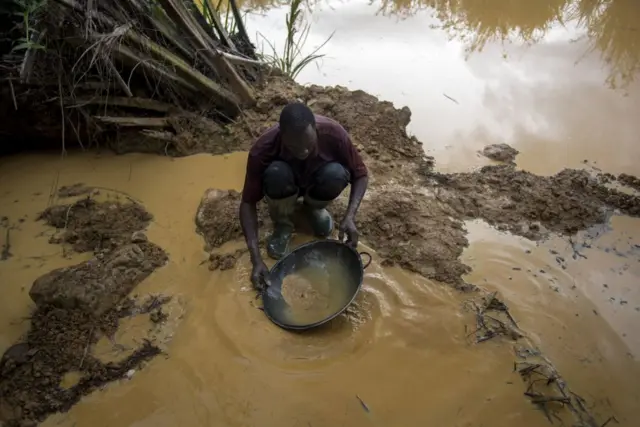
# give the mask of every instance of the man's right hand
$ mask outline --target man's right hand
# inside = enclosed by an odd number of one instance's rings
[[[251,275],[251,281],[253,285],[257,290],[262,291],[264,290],[266,286],[269,286],[268,279],[269,270],[263,260],[258,260],[253,265],[253,269]]]

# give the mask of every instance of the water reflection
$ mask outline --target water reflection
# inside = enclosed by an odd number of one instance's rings
[[[631,82],[640,67],[640,5],[634,0],[515,0],[381,0],[378,13],[408,17],[425,8],[432,8],[441,24],[434,26],[445,31],[451,36],[465,42],[467,54],[482,50],[485,45],[492,42],[509,42],[531,44],[541,41],[551,28],[561,25],[566,27],[573,26],[584,32],[590,46],[585,55],[591,51],[596,50],[600,52],[604,61],[611,67],[607,83],[613,87],[624,86]]]
[[[481,51],[489,43],[503,43],[534,44],[539,42],[554,28],[561,26],[575,28],[589,44],[584,56],[593,51],[598,51],[610,68],[607,83],[612,87],[626,86],[633,80],[640,67],[640,4],[635,0],[423,0],[369,0],[373,13],[406,18],[424,10],[431,10],[440,23],[431,25],[424,30],[435,29],[444,31],[452,38],[463,41],[467,55]],[[289,2],[281,0],[241,0],[242,8],[254,13],[260,13],[270,8],[284,6]],[[306,0],[309,11],[330,2],[325,0]]]

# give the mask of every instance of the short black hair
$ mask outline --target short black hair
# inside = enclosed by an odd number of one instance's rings
[[[304,131],[309,125],[316,126],[315,116],[309,107],[303,103],[299,102],[294,102],[286,105],[281,112],[279,120],[280,129],[283,131],[290,131],[297,132]]]

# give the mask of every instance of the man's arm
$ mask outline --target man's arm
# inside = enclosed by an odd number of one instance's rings
[[[240,205],[239,214],[240,222],[241,226],[251,258],[252,264],[254,265],[258,262],[262,261],[258,243],[258,229],[257,208],[256,203],[253,203],[242,201]]]
[[[264,171],[264,163],[260,154],[255,154],[250,152],[248,156],[245,177],[245,181],[243,186],[241,203],[239,209],[239,217],[244,236],[253,262],[261,260],[258,244],[258,228],[257,203],[263,198],[262,175]],[[258,140],[257,144],[261,141]]]
[[[367,189],[368,183],[368,176],[364,175],[354,180],[351,184],[351,188],[350,192],[349,203],[344,217],[354,218],[360,205],[362,199]]]
[[[352,180],[348,207],[345,213],[345,218],[354,219],[368,185],[368,171],[358,151],[352,142],[350,137],[346,131],[342,126],[338,125],[336,131],[338,142],[339,157],[341,158],[341,163],[349,170]]]

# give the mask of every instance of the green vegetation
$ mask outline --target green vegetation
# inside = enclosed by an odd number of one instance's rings
[[[262,53],[263,59],[275,67],[283,71],[285,75],[293,79],[308,65],[326,56],[318,53],[330,40],[333,36],[334,32],[321,44],[308,54],[303,56],[302,51],[307,42],[308,35],[311,27],[309,23],[305,22],[302,10],[302,0],[292,0],[290,4],[290,8],[285,20],[287,33],[283,49],[280,51],[276,48],[275,44],[266,39],[264,36],[260,35],[270,48],[270,53]]]
[[[215,1],[213,0],[202,0],[201,5],[197,0],[196,2],[202,10],[205,17],[210,24],[215,25],[215,16],[217,16],[223,29],[229,34],[237,33],[238,29],[237,21],[235,20],[231,9],[226,1],[220,0]],[[243,18],[246,16],[247,12],[245,12]]]
[[[32,49],[45,49],[45,46],[33,41],[33,35],[37,32],[30,24],[33,18],[46,4],[46,0],[12,0],[12,2],[17,8],[14,14],[21,17],[24,36],[17,39],[14,44],[12,51],[13,52]]]

